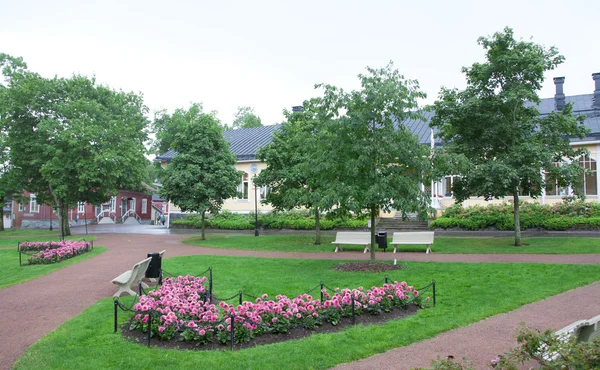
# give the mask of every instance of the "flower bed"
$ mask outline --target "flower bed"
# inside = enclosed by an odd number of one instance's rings
[[[235,343],[246,343],[255,337],[268,333],[284,333],[293,328],[299,327],[312,329],[325,323],[336,325],[343,318],[364,313],[375,315],[390,311],[395,307],[407,307],[410,303],[421,304],[421,298],[418,291],[404,282],[396,282],[365,290],[361,287],[357,289],[336,289],[332,295],[323,288],[323,301],[305,293],[294,298],[278,295],[272,300],[265,294],[253,301],[245,301],[238,305],[229,304],[223,301],[217,305],[205,300],[207,290],[204,284],[206,277],[199,278],[188,275],[165,279],[159,289],[142,296],[134,308],[136,312],[131,326],[146,333],[150,325],[151,335],[163,340],[175,339],[203,344],[216,340],[222,344],[229,343],[233,324]]]
[[[28,264],[45,264],[56,263],[76,256],[91,250],[91,243],[84,241],[62,241],[58,242],[24,242],[19,244],[18,248],[20,253],[28,255],[26,260]]]

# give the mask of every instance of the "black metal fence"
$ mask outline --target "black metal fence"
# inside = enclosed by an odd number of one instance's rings
[[[200,295],[204,302],[214,303],[236,301],[241,305],[244,297],[255,299],[260,298],[241,290],[230,297],[224,298],[219,298],[213,294],[213,280],[212,267],[194,277],[204,277],[207,272],[208,292]],[[138,293],[134,298],[130,306],[128,307],[122,304],[117,296],[114,300],[114,332],[118,332],[118,315],[119,309],[125,312],[131,312],[135,314],[142,312],[133,309],[138,299],[145,292],[141,282],[138,286]],[[231,329],[229,341],[231,350],[234,350],[235,340],[235,329],[248,322],[248,318],[244,317],[244,322],[236,321],[235,312],[219,321],[210,323],[215,327],[222,324],[227,324],[226,320],[230,320]],[[430,284],[415,290],[419,291],[419,298],[413,296],[411,300],[403,301],[401,306],[393,306],[396,307],[405,307],[419,299],[423,292],[428,292],[431,288],[432,296],[432,303],[435,308],[436,304],[436,283],[433,279]],[[152,334],[152,319],[160,315],[160,313],[153,311],[143,311],[144,314],[148,315],[147,336],[147,346],[150,346],[150,342]],[[304,294],[309,294],[318,289],[320,290],[320,301],[324,303],[325,299],[324,290],[335,291],[321,281],[318,285],[308,290]],[[351,304],[350,321],[353,326],[356,322],[356,302],[353,294],[351,297]],[[297,324],[288,326],[279,326],[280,329],[306,328],[311,329],[303,324]],[[329,319],[333,314],[320,315],[319,318],[321,324]],[[162,270],[161,272],[162,276],[174,277],[174,275]],[[383,283],[388,284],[392,281],[386,275],[382,280]],[[261,324],[265,330],[267,324],[261,323]]]

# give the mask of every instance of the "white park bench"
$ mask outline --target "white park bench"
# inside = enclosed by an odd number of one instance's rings
[[[124,292],[134,296],[138,294],[132,290],[131,286],[135,284],[137,288],[137,286],[141,283],[144,288],[148,288],[148,285],[142,282],[142,278],[143,278],[152,258],[148,258],[134,265],[132,269],[125,272],[120,275],[111,281],[119,287],[117,292],[112,297],[118,297]]]
[[[575,335],[578,341],[584,341],[586,342],[591,341],[595,338],[600,337],[600,315],[599,315],[586,320],[580,320],[573,323],[561,329],[556,332],[557,335],[563,335],[568,336]]]
[[[434,240],[434,231],[424,231],[422,232],[393,232],[393,239],[391,243],[394,247],[393,253],[397,253],[397,245],[419,244],[427,246],[426,253],[432,252],[430,247]]]
[[[333,243],[336,247],[335,252],[342,251],[340,245],[361,245],[365,248],[363,253],[367,253],[369,251],[369,247],[371,243],[371,232],[336,232],[336,239]]]

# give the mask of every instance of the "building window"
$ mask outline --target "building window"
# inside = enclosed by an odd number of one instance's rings
[[[264,186],[259,189],[260,194],[259,198],[261,201],[266,200],[267,195],[269,190],[266,186]]]
[[[19,203],[18,206],[18,210],[19,212],[23,212],[27,211],[25,209],[25,205],[23,203]]]
[[[546,184],[546,195],[551,196],[565,196],[569,195],[569,187],[560,187],[558,181],[549,177],[549,172],[545,170]],[[563,163],[559,162],[555,162],[554,165],[556,167],[561,167]]]
[[[30,197],[30,212],[33,213],[39,213],[39,210],[40,208],[38,203],[37,205],[36,196],[35,194],[31,194]]]
[[[145,199],[142,199],[141,206],[141,212],[142,214],[146,214],[147,212],[147,199],[143,198]]]
[[[597,190],[597,166],[595,160],[586,155],[581,157],[578,162],[581,167],[586,171],[582,176],[582,183],[580,188],[575,189],[575,192],[579,194],[583,193],[583,195],[598,195]]]
[[[110,199],[110,211],[114,212],[116,209],[116,197],[114,196],[113,195]]]
[[[79,202],[78,205],[78,213],[85,213],[85,202]]]
[[[238,186],[238,190],[239,196],[238,194],[239,199],[246,200],[248,200],[249,186],[249,175],[245,172],[242,177],[242,181],[240,185]]]

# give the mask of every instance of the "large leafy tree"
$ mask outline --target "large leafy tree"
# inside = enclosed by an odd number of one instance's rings
[[[466,76],[467,86],[465,90],[442,89],[439,98],[435,103],[435,115],[430,125],[439,129],[438,135],[444,142],[443,152],[435,155],[444,163],[444,158],[450,158],[454,166],[443,168],[461,176],[454,182],[453,191],[458,203],[472,196],[481,196],[488,199],[512,196],[514,201],[515,247],[521,244],[519,209],[519,195],[539,196],[549,180],[562,186],[576,184],[583,171],[574,159],[584,152],[569,146],[569,137],[583,137],[587,134],[582,117],[573,117],[570,104],[562,110],[541,118],[537,106],[540,100],[538,94],[546,71],[552,70],[565,60],[554,47],[547,48],[530,41],[515,41],[512,29],[506,28],[490,37],[481,37],[478,41],[485,51],[486,61],[462,69]],[[562,162],[562,166],[555,166],[556,162]]]
[[[238,110],[235,115],[231,127],[226,126],[227,129],[250,128],[261,127],[263,125],[259,116],[254,113],[254,108],[247,106],[238,107]]]
[[[327,135],[322,135],[321,150],[314,155],[317,160],[322,159],[327,165],[323,173],[340,198],[339,207],[357,212],[366,210],[370,213],[371,225],[375,225],[375,217],[382,211],[388,211],[394,208],[403,213],[415,212],[425,216],[430,208],[428,195],[422,191],[421,184],[425,183],[425,175],[429,173],[430,165],[428,149],[419,143],[418,138],[406,127],[402,124],[405,120],[421,118],[418,109],[417,99],[426,97],[419,89],[417,81],[405,79],[390,63],[385,68],[377,69],[367,68],[368,73],[359,75],[361,89],[347,93],[332,86],[325,85],[324,104],[334,113],[341,112],[338,118],[328,124]],[[375,228],[371,227],[371,260],[375,260]]]
[[[160,190],[161,196],[169,199],[183,211],[200,212],[202,219],[202,225],[201,238],[205,240],[205,218],[206,212],[214,212],[220,210],[225,200],[237,195],[237,186],[242,174],[234,168],[236,161],[235,157],[230,151],[227,144],[222,135],[222,128],[213,114],[202,113],[200,105],[194,103],[188,110],[178,109],[174,114],[179,130],[176,134],[170,147],[178,153],[161,174],[162,186]]]
[[[320,150],[318,136],[324,134],[325,123],[329,119],[322,114],[321,99],[314,99],[304,102],[303,112],[294,112],[284,111],[287,121],[282,124],[280,130],[274,133],[272,142],[258,151],[258,158],[267,163],[267,168],[262,171],[256,179],[256,184],[260,186],[268,186],[270,190],[267,195],[266,202],[271,204],[277,209],[290,209],[304,207],[314,210],[316,223],[316,237],[315,244],[320,244],[320,216],[322,211],[330,210],[337,202],[337,196],[331,192],[331,187],[323,179],[326,163],[322,160],[325,156],[320,156],[320,160],[315,160],[315,154]]]
[[[76,75],[69,78],[45,78],[28,70],[22,59],[0,54],[0,64],[3,68],[4,81],[0,90],[0,122],[13,184],[19,184],[20,188],[36,195],[39,202],[49,204],[57,209],[64,235],[70,235],[67,219],[68,208],[73,207],[80,201],[96,204],[102,203],[121,188],[138,189],[145,170],[144,144],[147,139],[147,120],[144,115],[147,111],[140,95],[118,91],[96,84],[94,79]]]

